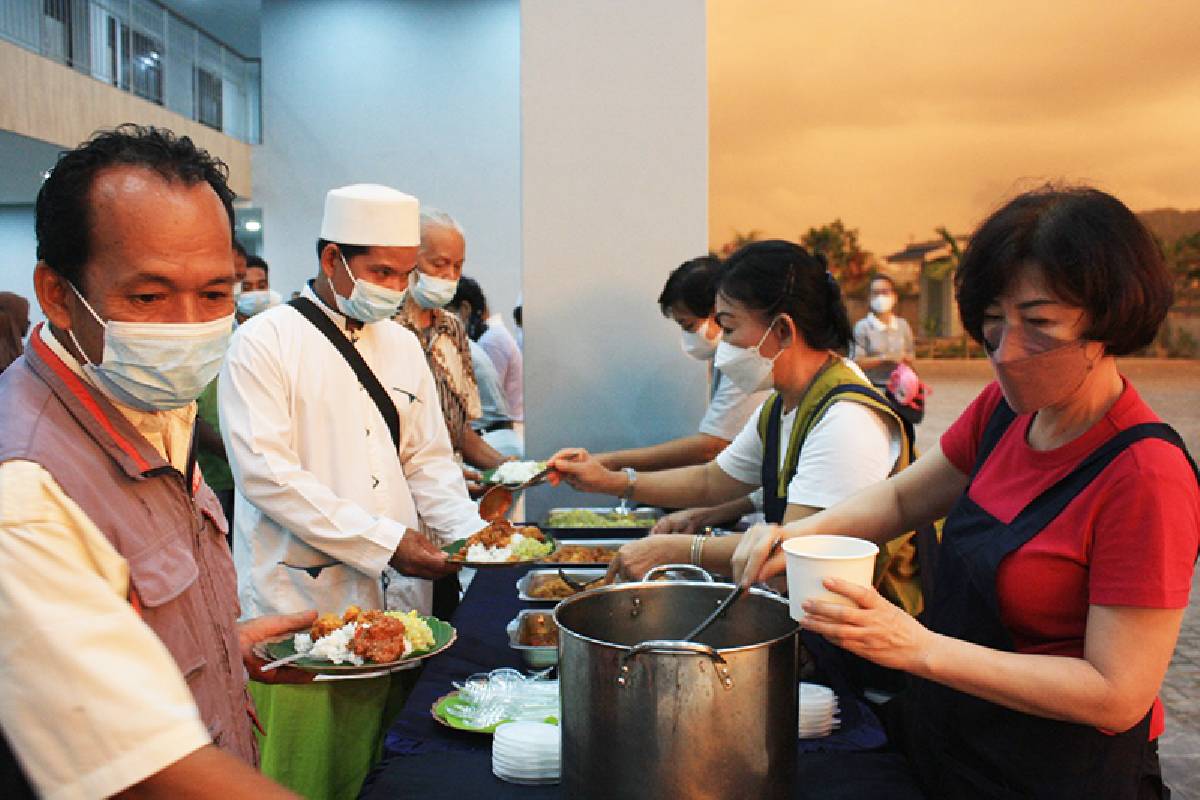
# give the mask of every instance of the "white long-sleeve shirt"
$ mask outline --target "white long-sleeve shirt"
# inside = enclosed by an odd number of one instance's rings
[[[282,305],[250,318],[234,335],[219,383],[221,427],[236,485],[234,552],[242,611],[247,617],[315,608],[322,612],[340,612],[349,604],[372,608],[386,607],[430,612],[431,583],[401,576],[387,564],[406,531],[424,525],[444,542],[465,537],[486,526],[467,494],[460,466],[455,462],[430,370],[415,336],[391,319],[367,325],[350,338],[396,404],[400,419],[400,448],[397,454],[384,419],[346,361],[320,331],[290,306]],[[307,286],[303,292],[345,333],[345,317],[327,308]]]

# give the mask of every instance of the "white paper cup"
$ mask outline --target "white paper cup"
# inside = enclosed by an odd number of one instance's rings
[[[824,588],[823,581],[829,577],[837,577],[862,586],[871,586],[875,559],[880,550],[874,543],[853,537],[832,535],[814,535],[797,537],[785,540],[781,548],[785,551],[790,610],[791,617],[799,622],[806,616],[800,604],[811,598],[851,606],[855,604],[843,596],[834,594]]]

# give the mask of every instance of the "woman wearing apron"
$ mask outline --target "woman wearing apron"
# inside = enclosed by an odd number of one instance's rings
[[[763,525],[747,534],[733,561],[744,580],[763,579],[785,571],[781,554],[766,558],[776,538],[844,532],[879,541],[947,514],[930,606],[922,622],[901,613],[871,589],[831,580],[826,587],[851,599],[855,608],[808,600],[803,627],[883,666],[904,670],[914,678],[901,700],[892,735],[930,797],[942,798],[1132,798],[1169,796],[1159,777],[1156,741],[1164,726],[1158,692],[1180,629],[1200,540],[1200,479],[1176,432],[1161,422],[1118,371],[1115,359],[1150,344],[1171,302],[1171,282],[1153,238],[1125,205],[1098,190],[1047,188],[1019,196],[985,221],[973,236],[955,279],[964,328],[987,349],[996,377],[929,453],[901,474],[817,515],[779,529]]]

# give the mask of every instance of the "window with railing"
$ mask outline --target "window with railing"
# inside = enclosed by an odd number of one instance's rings
[[[260,65],[257,59],[245,58],[152,0],[0,0],[0,37],[106,83],[246,142],[260,142]]]

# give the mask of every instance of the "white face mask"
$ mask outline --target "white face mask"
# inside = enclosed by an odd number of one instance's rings
[[[395,315],[405,300],[406,290],[396,290],[358,279],[351,272],[344,254],[338,253],[344,267],[354,283],[350,298],[344,298],[335,291],[334,296],[338,310],[347,317],[369,324],[387,319]]]
[[[458,281],[445,279],[423,273],[418,270],[414,273],[417,277],[409,289],[417,303],[424,309],[442,308],[453,299],[458,287]]]
[[[707,360],[712,358],[716,351],[721,335],[720,329],[710,320],[706,319],[699,324],[694,331],[682,331],[681,345],[684,352],[691,357],[700,360]]]
[[[869,303],[871,310],[877,314],[884,314],[891,311],[894,308],[896,300],[895,296],[890,293],[885,295],[876,295],[871,297]]]
[[[756,346],[752,347],[738,347],[723,340],[717,345],[714,361],[714,367],[731,380],[739,389],[748,394],[771,388],[774,361],[783,353],[782,349],[772,358],[763,357],[760,352],[761,346],[769,334],[773,320]]]
[[[104,330],[104,346],[101,364],[89,362],[72,329],[68,334],[85,360],[83,371],[93,382],[120,403],[145,411],[164,411],[182,407],[194,401],[218,374],[233,330],[233,315],[202,323],[136,323],[101,319],[73,285],[72,289]]]
[[[243,291],[237,298],[237,310],[243,317],[250,317],[265,310],[281,303],[282,299],[278,293],[272,290]]]

